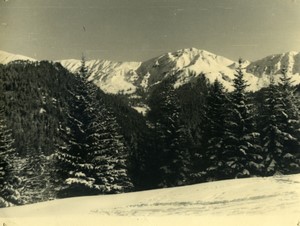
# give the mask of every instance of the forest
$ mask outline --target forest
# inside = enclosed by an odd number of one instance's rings
[[[130,101],[122,95],[112,95],[104,93],[89,79],[89,74],[83,58],[80,70],[77,74],[72,74],[58,63],[43,61],[39,62],[15,61],[5,65],[0,65],[0,207],[21,205],[61,198],[89,195],[111,194],[200,183],[226,179],[300,173],[300,124],[298,87],[294,86],[285,68],[281,70],[280,83],[275,83],[271,76],[269,86],[256,92],[248,92],[241,59],[236,69],[232,92],[228,92],[218,80],[211,85],[203,73],[196,79],[175,89],[174,84],[177,74],[167,77],[151,89],[144,99],[150,110],[143,116],[130,107]]]

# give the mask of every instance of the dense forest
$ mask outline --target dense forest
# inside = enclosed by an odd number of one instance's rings
[[[177,74],[166,78],[152,88],[144,100],[150,109],[144,117],[129,106],[130,101],[122,95],[109,95],[104,93],[89,80],[89,74],[83,58],[80,70],[76,75],[72,74],[59,64],[45,61],[37,62],[16,61],[0,67],[0,207],[26,204],[60,198],[87,195],[109,194],[156,188],[178,186],[225,179],[259,176],[270,176],[276,174],[300,173],[300,119],[299,110],[300,104],[297,98],[297,90],[283,67],[279,84],[275,83],[272,78],[269,86],[255,93],[246,92],[247,84],[240,61],[233,82],[234,92],[227,92],[218,80],[211,85],[203,74],[193,81],[175,89],[174,84]]]

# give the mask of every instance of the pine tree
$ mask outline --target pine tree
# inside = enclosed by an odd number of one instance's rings
[[[87,93],[85,98],[87,102],[86,114],[88,122],[86,126],[86,139],[88,156],[88,160],[91,164],[93,166],[92,175],[95,180],[95,189],[103,193],[118,193],[132,190],[133,186],[130,178],[128,174],[128,150],[124,138],[120,133],[120,129],[115,117],[112,112],[105,104],[101,97],[99,89],[89,80],[89,75],[88,70],[85,65],[85,60],[83,56],[82,63],[79,73],[80,73],[80,77],[85,85]]]
[[[247,177],[254,174],[255,175],[259,174],[262,169],[262,163],[261,148],[258,141],[259,135],[255,128],[254,111],[254,106],[248,102],[250,102],[245,90],[248,85],[244,79],[244,76],[242,66],[242,61],[240,58],[238,69],[237,67],[235,77],[233,81],[234,90],[230,96],[230,100],[228,117],[226,119],[225,127],[226,129],[224,139],[224,150],[222,154],[222,162],[220,162],[221,167],[218,169],[222,178]]]
[[[53,182],[53,170],[52,159],[44,154],[40,148],[38,151],[28,150],[27,151],[28,154],[17,162],[16,165],[15,170],[17,178],[19,178],[19,181],[16,185],[18,191],[19,191],[22,204],[26,204],[33,203],[50,200],[56,198],[55,185]]]
[[[69,108],[64,110],[67,112],[67,117],[66,122],[61,122],[59,127],[61,142],[56,145],[55,157],[58,170],[55,173],[56,182],[59,188],[58,197],[66,197],[86,195],[97,194],[99,191],[94,187],[95,179],[90,175],[93,168],[92,164],[88,160],[88,146],[86,138],[87,136],[87,129],[86,125],[88,124],[89,120],[87,113],[88,104],[87,99],[87,91],[84,83],[82,77],[79,76],[75,77],[75,81],[72,85],[75,92],[70,92],[72,99],[69,100]]]
[[[212,180],[216,180],[218,177],[219,164],[222,162],[222,158],[221,154],[224,147],[225,121],[226,115],[228,112],[228,98],[225,92],[222,84],[216,79],[209,91],[205,108],[205,112],[204,117],[205,117],[203,129],[204,130],[203,139],[203,147],[205,150],[205,154],[204,161],[205,165],[203,173],[208,181]]]
[[[188,184],[190,179],[189,177],[190,171],[190,152],[191,138],[186,127],[183,125],[180,114],[181,112],[180,105],[173,86],[173,81],[171,77],[170,80],[166,80],[161,84],[163,92],[159,94],[160,100],[153,100],[156,107],[149,112],[149,116],[155,125],[156,135],[157,139],[156,140],[157,144],[155,153],[157,160],[156,167],[159,167],[156,170],[159,176],[158,183],[157,181],[159,187],[164,187]]]
[[[294,94],[295,89],[292,87],[291,78],[287,76],[287,71],[284,67],[281,71],[282,73],[278,86],[275,85],[273,79],[271,82],[269,87],[266,92],[265,104],[265,110],[266,114],[262,116],[262,121],[265,125],[263,132],[263,145],[266,156],[265,162],[266,168],[266,175],[272,175],[276,173],[292,173],[299,172],[300,168],[300,162],[299,155],[300,146],[299,142],[300,136],[300,125],[299,110],[297,100]]]
[[[284,108],[283,114],[284,118],[284,130],[286,133],[284,138],[284,142],[285,152],[282,161],[281,166],[284,170],[282,171],[285,173],[293,173],[300,172],[300,121],[299,106],[299,102],[296,97],[294,93],[295,93],[295,89],[292,85],[291,77],[287,75],[287,70],[285,67],[282,71],[282,76],[280,79],[279,88],[282,93],[282,104]]]
[[[20,199],[18,191],[15,189],[14,184],[15,177],[14,172],[14,160],[16,155],[15,150],[13,146],[14,140],[13,140],[11,131],[7,127],[6,122],[4,116],[4,109],[1,107],[0,112],[0,207],[10,206],[11,205],[18,204]],[[1,106],[5,106],[1,103],[0,102],[0,106]]]

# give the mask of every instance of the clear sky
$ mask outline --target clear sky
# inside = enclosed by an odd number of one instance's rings
[[[170,51],[191,47],[202,49],[236,60],[239,56],[249,60],[255,60],[271,54],[286,52],[291,50],[300,51],[300,0],[0,0],[0,49],[12,53],[25,55],[38,59],[47,59],[51,60],[73,58],[80,59],[82,51],[86,54],[88,59],[104,59],[120,61],[142,61]]]

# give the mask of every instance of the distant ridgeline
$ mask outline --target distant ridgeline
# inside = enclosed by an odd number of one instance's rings
[[[268,87],[254,93],[247,93],[241,62],[237,67],[232,92],[226,92],[222,84],[217,80],[212,84],[208,82],[204,75],[200,75],[194,80],[175,89],[176,75],[167,77],[151,89],[145,101],[150,110],[143,116],[130,107],[126,96],[106,94],[89,81],[89,74],[83,58],[79,73],[74,75],[64,68],[59,63],[16,61],[0,66],[0,206],[4,207],[37,202],[66,197],[126,192],[153,188],[177,186],[224,179],[257,176],[270,176],[276,174],[300,173],[300,127],[299,102],[296,97],[297,91],[292,85],[286,70],[282,68],[282,75],[278,85],[271,81]]]

